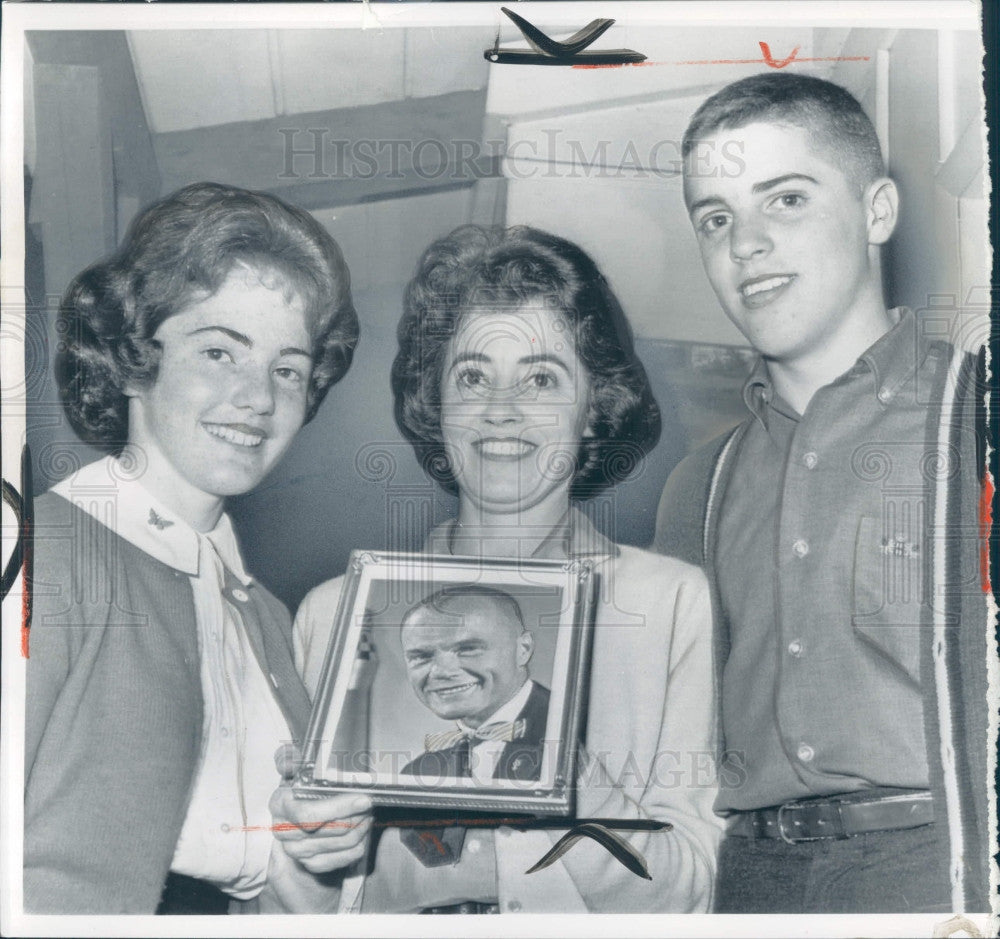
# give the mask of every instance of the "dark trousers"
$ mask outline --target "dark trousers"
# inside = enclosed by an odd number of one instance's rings
[[[829,839],[791,844],[778,840],[726,835],[720,850],[714,913],[943,913],[951,910],[946,860],[941,858],[933,824],[905,830],[867,833],[841,840]]]
[[[230,897],[210,883],[183,875],[169,872],[160,902],[156,911],[156,915],[224,915],[228,913]]]

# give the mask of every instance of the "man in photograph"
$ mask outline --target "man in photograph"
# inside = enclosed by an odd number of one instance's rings
[[[471,778],[485,784],[495,779],[538,780],[550,694],[548,689],[529,678],[528,667],[534,645],[517,601],[505,591],[478,585],[448,587],[421,601],[404,615],[400,632],[404,661],[412,688],[421,702],[439,718],[455,722],[455,729],[426,735],[424,752],[402,769],[405,774]]]
[[[982,401],[975,357],[929,338],[918,315],[885,305],[880,254],[896,227],[900,196],[885,167],[873,125],[851,94],[829,82],[793,73],[765,73],[734,82],[707,100],[694,115],[684,137],[684,196],[709,280],[725,312],[761,356],[742,390],[749,414],[739,427],[686,458],[669,478],[660,503],[656,548],[705,565],[713,586],[723,785],[715,810],[731,819],[720,855],[715,911],[736,913],[935,912],[988,909],[987,720],[987,615],[979,569],[977,403]],[[738,152],[742,171],[721,159]]]

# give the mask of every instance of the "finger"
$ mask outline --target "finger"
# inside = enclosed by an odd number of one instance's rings
[[[298,841],[322,838],[328,838],[332,841],[345,838],[358,829],[370,825],[371,815],[356,815],[343,818],[325,820],[318,822],[298,822],[287,820],[275,820],[272,826],[272,831],[281,841]]]
[[[306,859],[299,862],[309,873],[320,874],[343,868],[360,861],[365,856],[365,846],[364,843],[336,855],[326,855]]]
[[[294,777],[301,763],[301,755],[298,749],[292,744],[287,743],[280,746],[275,752],[274,758],[276,767],[283,779],[289,780]]]
[[[316,828],[330,821],[346,820],[356,816],[363,816],[370,813],[372,806],[369,797],[356,795],[338,795],[316,800],[297,799],[287,791],[280,799],[279,814],[283,819],[304,827]]]
[[[301,862],[306,860],[315,859],[325,855],[333,856],[342,854],[366,843],[371,827],[369,822],[364,822],[341,837],[333,838],[322,836],[315,836],[311,838],[302,838],[295,840],[283,840],[281,844],[286,854]]]
[[[327,822],[346,820],[369,813],[372,807],[371,800],[366,796],[358,794],[338,794],[318,799],[299,799],[287,787],[280,787],[272,794],[269,804],[272,817],[275,823],[288,823],[302,827],[315,829]]]

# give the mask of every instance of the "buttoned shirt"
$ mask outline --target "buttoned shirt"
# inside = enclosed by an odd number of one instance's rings
[[[82,468],[55,487],[55,491],[115,531],[121,537],[190,579],[196,616],[202,692],[204,700],[201,750],[186,817],[170,868],[176,872],[207,880],[237,899],[250,899],[264,886],[273,839],[268,800],[281,781],[273,760],[276,749],[293,738],[267,679],[251,647],[240,617],[240,606],[248,601],[252,579],[245,571],[231,522],[224,513],[212,532],[199,533],[147,491],[129,468],[110,456]]]
[[[925,516],[928,480],[949,467],[949,455],[928,451],[923,444],[928,411],[921,397],[936,369],[948,364],[938,347],[921,343],[915,318],[910,311],[893,310],[896,325],[869,348],[845,374],[817,391],[801,416],[775,392],[764,363],[760,361],[744,387],[744,400],[754,417],[739,445],[732,481],[723,496],[718,531],[717,570],[724,615],[730,625],[731,649],[723,670],[722,719],[729,762],[741,784],[720,791],[717,810],[754,809],[806,797],[843,793],[876,786],[928,787],[919,668],[920,607],[926,604],[924,569],[931,520]]]
[[[502,752],[507,745],[504,739],[479,739],[474,742],[471,749],[470,769],[473,780],[478,784],[489,786],[493,784],[495,772]],[[500,722],[510,722],[516,719],[526,704],[534,683],[530,681],[525,681],[515,695],[479,726],[484,727]],[[457,723],[458,729],[471,735],[475,734],[475,728],[469,727],[460,719]]]

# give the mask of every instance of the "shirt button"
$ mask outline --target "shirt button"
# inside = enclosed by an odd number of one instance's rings
[[[883,403],[887,403],[892,397],[892,393],[888,388],[883,388],[878,391],[877,398]]]
[[[814,469],[818,462],[818,455],[812,451],[806,452],[803,457],[803,462],[806,468],[811,470]]]
[[[808,542],[803,539],[797,539],[792,546],[792,550],[797,557],[802,558],[808,554],[810,549]]]
[[[512,912],[518,912],[522,909],[522,905],[519,901],[515,900],[510,900],[507,904],[507,909]]]
[[[230,831],[230,827],[227,823],[223,823],[220,827],[221,827],[221,831],[224,833],[228,833]]]
[[[797,751],[797,756],[800,761],[806,763],[811,762],[815,755],[813,748],[806,744],[800,744]]]
[[[478,854],[481,849],[481,842],[476,839],[470,839],[467,843],[467,847],[468,851],[472,854]]]
[[[248,594],[244,590],[237,588],[232,591],[232,595],[237,601],[242,602],[247,602],[249,598]]]
[[[228,728],[226,727],[222,727],[221,730],[221,735],[224,737],[228,737],[230,732]]]
[[[803,646],[801,640],[797,639],[789,643],[788,648],[788,653],[795,657],[800,657],[803,650]]]

